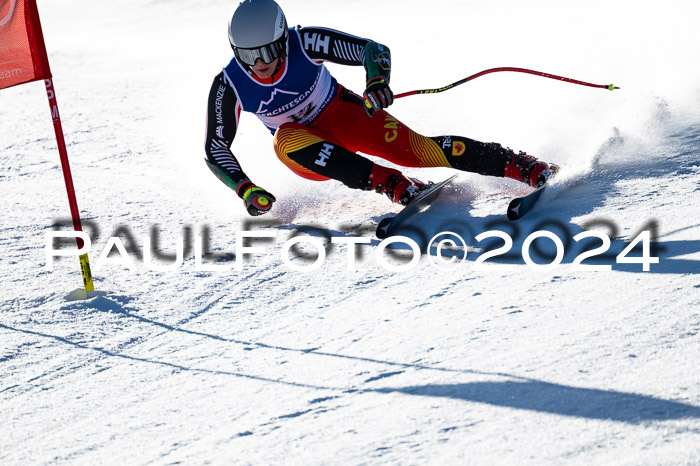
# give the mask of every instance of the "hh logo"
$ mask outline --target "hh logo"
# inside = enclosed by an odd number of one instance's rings
[[[398,121],[390,115],[388,113],[385,121],[384,128],[389,131],[385,131],[385,141],[391,143],[396,139],[398,135]]]
[[[463,155],[466,149],[465,143],[461,141],[454,141],[452,149],[452,156],[459,156]]]
[[[315,161],[316,164],[320,166],[325,167],[327,164],[326,160],[331,156],[331,153],[334,148],[334,145],[325,142],[323,148],[319,154],[319,158]]]
[[[312,49],[316,52],[320,52],[322,48],[325,54],[329,54],[329,48],[330,36],[326,36],[318,33],[304,33],[304,48],[307,50]]]

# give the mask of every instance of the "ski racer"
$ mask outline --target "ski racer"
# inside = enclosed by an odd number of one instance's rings
[[[268,213],[276,199],[271,193],[256,185],[247,177],[230,148],[237,131],[241,110],[254,113],[274,136],[273,144],[277,157],[295,173],[310,180],[337,180],[351,188],[385,193],[393,202],[405,205],[426,185],[422,182],[408,178],[399,171],[373,162],[357,152],[375,156],[404,167],[445,167],[492,176],[513,178],[533,186],[541,186],[558,168],[521,152],[517,154],[497,143],[485,143],[459,136],[426,137],[415,132],[384,110],[394,101],[390,86],[391,58],[389,48],[375,41],[320,27],[289,27],[282,9],[274,0],[244,0],[236,9],[229,23],[229,38],[234,54],[229,64],[215,78],[209,94],[205,146],[208,167],[242,199],[249,214],[254,216]],[[337,82],[324,65],[324,61],[352,66],[363,66],[366,73],[366,89],[361,97]]]

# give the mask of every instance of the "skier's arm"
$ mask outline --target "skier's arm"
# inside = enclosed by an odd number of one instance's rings
[[[316,27],[302,27],[298,29],[304,50],[309,58],[316,61],[327,61],[339,64],[353,66],[365,66],[367,81],[381,75],[388,83],[390,79],[391,63],[390,51],[388,47],[371,40],[355,36],[332,29]]]
[[[369,42],[366,48],[365,66],[367,77],[366,88],[363,95],[365,104],[365,110],[368,116],[373,116],[374,111],[386,108],[393,103],[394,96],[389,86],[391,69],[391,60],[390,51],[387,47],[375,42]]]
[[[225,82],[223,71],[214,80],[209,94],[205,142],[206,162],[211,171],[226,185],[235,191],[240,198],[244,201],[246,208],[251,215],[259,215],[268,212],[276,198],[250,181],[241,168],[239,163],[230,148],[236,134],[241,107],[236,96],[235,90]]]
[[[388,47],[373,41],[330,29],[315,27],[307,27],[298,29],[306,55],[313,60],[326,61],[353,66],[364,66],[366,73],[366,89],[364,93],[366,111],[371,117],[375,110],[380,110],[387,107],[393,103],[393,94],[389,87],[391,68],[391,55]]]

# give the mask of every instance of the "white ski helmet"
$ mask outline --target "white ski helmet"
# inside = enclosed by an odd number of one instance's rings
[[[288,28],[286,18],[282,10],[274,0],[245,0],[239,4],[229,23],[229,40],[237,59],[244,65],[253,66],[258,58],[262,59],[265,63],[269,63],[278,58],[287,56],[288,50]]]

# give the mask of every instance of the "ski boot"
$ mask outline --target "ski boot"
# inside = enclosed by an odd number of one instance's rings
[[[403,205],[408,205],[418,193],[426,188],[428,185],[414,178],[407,178],[401,174],[390,176],[387,180],[384,193],[394,202]]]
[[[524,152],[520,152],[516,155],[511,150],[507,159],[504,177],[508,178],[515,179],[537,188],[545,184],[549,178],[559,170],[559,166],[541,161],[538,161],[536,157],[528,155]]]
[[[368,189],[372,189],[379,193],[384,193],[392,202],[403,205],[408,205],[415,196],[421,191],[427,188],[429,184],[424,183],[417,179],[405,177],[402,173],[397,170],[375,164],[370,174],[368,182]]]

